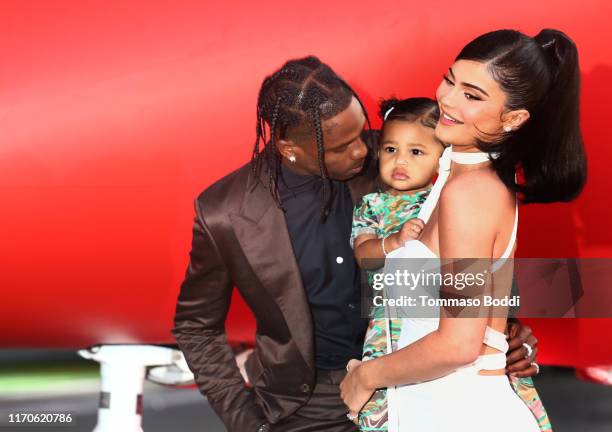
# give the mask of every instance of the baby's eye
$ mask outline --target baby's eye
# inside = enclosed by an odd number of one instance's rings
[[[392,153],[396,152],[396,148],[394,147],[389,146],[385,147],[384,151],[388,153]]]
[[[411,152],[412,155],[419,155],[424,154],[422,150],[416,149],[412,149]]]

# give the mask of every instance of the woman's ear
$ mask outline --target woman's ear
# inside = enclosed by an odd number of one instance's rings
[[[506,132],[510,132],[518,129],[523,126],[530,116],[530,112],[524,109],[520,109],[507,112],[502,116],[502,129]]]

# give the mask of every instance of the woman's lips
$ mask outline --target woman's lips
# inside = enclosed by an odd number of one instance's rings
[[[444,111],[442,109],[439,122],[444,125],[451,126],[463,124],[464,123],[460,121],[451,116]]]

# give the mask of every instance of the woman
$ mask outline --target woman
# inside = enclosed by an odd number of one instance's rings
[[[480,36],[465,47],[444,76],[436,94],[441,114],[436,129],[437,139],[450,144],[440,162],[440,176],[419,215],[426,224],[419,240],[412,240],[389,256],[438,259],[476,257],[494,260],[514,257],[517,220],[516,194],[524,203],[569,201],[579,194],[585,182],[586,166],[578,116],[579,92],[579,72],[576,46],[567,36],[557,30],[544,30],[533,38],[512,30],[500,30]],[[504,373],[507,343],[503,334],[507,317],[454,318],[444,309],[438,318],[404,318],[396,350],[388,348],[388,355],[363,363],[353,360],[348,365],[349,372],[341,385],[342,397],[350,411],[349,415],[354,418],[375,389],[388,387],[390,431],[539,431],[537,420],[512,390]]]

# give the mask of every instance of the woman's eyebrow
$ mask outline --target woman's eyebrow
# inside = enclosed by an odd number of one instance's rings
[[[464,82],[461,82],[461,84],[467,87],[472,88],[482,93],[488,97],[490,97],[490,95],[485,91],[481,88],[473,84],[468,83]],[[455,80],[456,80],[455,76],[453,72],[452,68],[449,68],[449,72],[454,81]]]
[[[461,82],[461,84],[467,87],[472,88],[482,93],[488,97],[489,97],[489,94],[481,88],[473,84],[467,83],[465,82]]]

